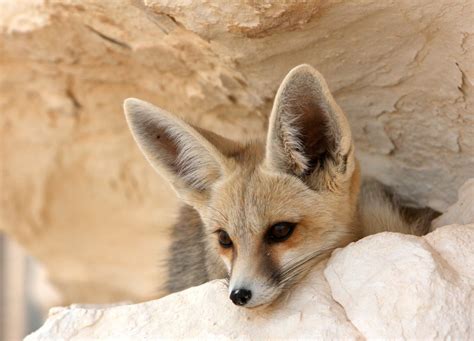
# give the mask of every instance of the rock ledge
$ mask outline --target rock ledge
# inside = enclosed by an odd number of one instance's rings
[[[215,281],[174,294],[158,300],[138,304],[101,308],[87,308],[79,306],[52,309],[48,320],[39,330],[27,337],[25,341],[59,339],[89,338],[108,339],[129,339],[209,337],[255,339],[278,337],[333,339],[349,338],[354,339],[370,338],[465,339],[473,338],[474,276],[474,224],[444,226],[422,238],[392,233],[382,233],[365,238],[342,249],[336,250],[327,263],[320,265],[286,297],[269,309],[261,310],[249,310],[234,306],[228,298],[223,281]]]

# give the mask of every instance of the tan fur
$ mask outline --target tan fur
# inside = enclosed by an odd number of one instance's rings
[[[251,141],[240,144],[191,125],[159,108],[135,99],[125,101],[125,111],[133,136],[152,166],[172,184],[178,194],[189,207],[184,212],[188,215],[197,211],[199,219],[190,219],[188,226],[182,220],[175,229],[168,288],[173,291],[211,279],[229,276],[229,291],[243,287],[253,292],[252,297],[245,307],[268,305],[301,278],[318,262],[334,250],[369,234],[386,230],[407,233],[423,233],[419,226],[427,223],[408,218],[399,208],[397,202],[376,186],[365,186],[366,191],[359,196],[360,174],[348,120],[334,100],[322,76],[308,65],[300,65],[288,74],[279,88],[269,122],[269,128],[266,141]],[[270,243],[266,236],[271,226],[280,222],[296,223],[294,233],[283,243]],[[233,241],[232,249],[224,249],[218,242],[218,230],[225,230]],[[199,253],[202,267],[188,256]],[[194,252],[186,252],[180,245],[192,248]]]

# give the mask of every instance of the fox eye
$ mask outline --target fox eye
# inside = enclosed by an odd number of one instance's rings
[[[282,242],[288,239],[292,234],[296,225],[296,223],[286,222],[280,222],[271,226],[269,230],[267,231],[266,238],[268,242],[273,243],[277,243]]]
[[[219,230],[218,233],[218,240],[220,245],[224,248],[228,248],[232,247],[233,244],[231,239],[227,232],[223,230]]]

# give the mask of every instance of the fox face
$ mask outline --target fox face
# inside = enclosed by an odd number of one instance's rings
[[[359,174],[349,125],[345,116],[332,97],[322,76],[309,65],[300,65],[289,72],[278,90],[270,118],[266,139],[238,143],[188,123],[167,112],[148,103],[135,99],[127,99],[124,106],[127,119],[133,135],[141,150],[155,170],[168,180],[182,200],[199,212],[204,225],[208,253],[216,259],[216,265],[225,268],[229,278],[229,297],[235,304],[249,308],[268,305],[299,280],[318,262],[335,249],[357,239],[357,200],[359,185]]]

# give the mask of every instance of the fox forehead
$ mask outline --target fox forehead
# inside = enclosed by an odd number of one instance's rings
[[[243,170],[237,171],[216,186],[209,203],[207,215],[211,218],[208,227],[212,229],[224,229],[230,234],[237,237],[243,234],[260,234],[270,226],[278,222],[285,221],[298,223],[313,210],[318,207],[318,193],[313,191],[297,178],[287,175],[268,172],[260,166],[252,170]]]

